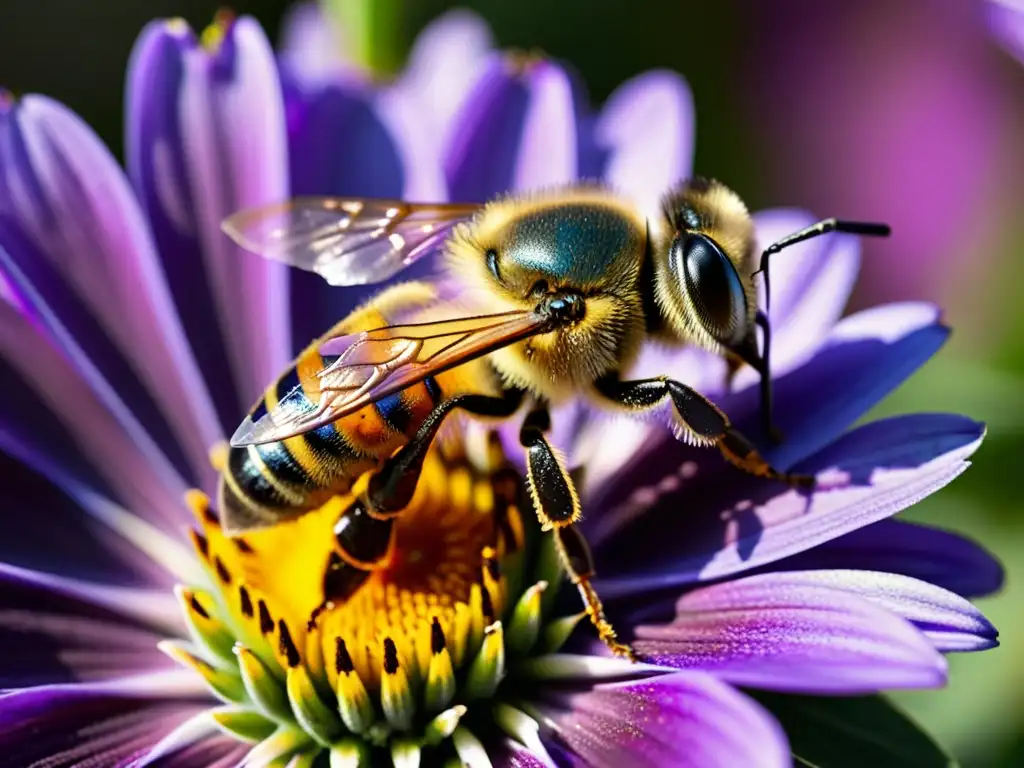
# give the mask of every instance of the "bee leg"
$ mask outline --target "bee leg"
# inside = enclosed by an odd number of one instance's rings
[[[543,530],[570,525],[580,517],[581,507],[575,486],[563,462],[548,442],[544,434],[550,428],[550,417],[545,406],[539,406],[531,411],[523,421],[520,432],[520,442],[527,452],[527,482]]]
[[[576,585],[588,616],[595,628],[601,641],[617,656],[621,656],[635,662],[637,658],[633,649],[628,645],[618,641],[616,632],[605,616],[602,602],[591,582],[596,574],[590,549],[581,531],[574,524],[555,528],[552,532],[560,558],[570,580]]]
[[[544,530],[550,530],[563,565],[569,578],[578,588],[587,613],[601,640],[617,655],[636,661],[635,653],[629,646],[618,642],[616,633],[605,617],[602,603],[591,582],[595,574],[593,559],[585,538],[573,523],[580,518],[581,507],[575,486],[563,462],[548,442],[544,434],[550,427],[550,417],[546,407],[542,405],[532,410],[525,418],[520,431],[520,441],[527,450],[527,481],[536,512]]]
[[[356,499],[338,519],[333,528],[335,546],[329,558],[323,581],[324,602],[314,610],[309,620],[309,626],[313,627],[319,615],[337,603],[344,602],[361,586],[373,571],[387,565],[392,547],[394,519],[389,517],[382,519],[371,515],[363,501]]]
[[[733,428],[727,416],[709,400],[691,388],[665,377],[628,381],[622,381],[613,373],[595,382],[598,392],[615,403],[637,410],[654,408],[670,398],[681,427],[696,443],[717,446],[726,460],[748,473],[784,482],[795,487],[811,487],[814,479],[807,476],[780,472],[769,464],[746,437]]]
[[[783,438],[781,432],[775,425],[772,418],[773,404],[772,382],[770,367],[771,328],[769,319],[763,311],[758,311],[754,320],[763,331],[763,341],[762,350],[758,350],[756,336],[753,332],[742,342],[730,351],[735,357],[730,357],[730,362],[736,359],[749,365],[758,372],[760,388],[760,411],[763,433],[775,444],[781,443]]]
[[[475,394],[468,394],[456,396],[437,405],[426,418],[414,437],[397,451],[370,480],[367,499],[374,514],[386,516],[400,513],[412,499],[427,452],[445,418],[453,409],[458,408],[477,415],[500,418],[507,418],[517,411],[522,401],[523,394],[522,390],[508,389],[499,397]]]

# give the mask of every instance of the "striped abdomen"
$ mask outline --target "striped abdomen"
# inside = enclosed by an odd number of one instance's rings
[[[442,390],[436,379],[432,377],[316,430],[277,442],[231,449],[220,480],[219,507],[222,524],[228,533],[279,523],[321,506],[332,496],[345,493],[363,473],[378,466],[413,435],[430,412],[442,400]],[[303,381],[315,380],[313,374],[328,364],[312,344],[285,374],[269,388],[252,416],[255,420]],[[312,410],[317,393],[301,390],[299,404]]]

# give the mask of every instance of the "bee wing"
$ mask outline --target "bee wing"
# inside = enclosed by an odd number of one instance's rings
[[[277,441],[316,429],[426,378],[541,332],[548,321],[530,310],[423,323],[389,326],[326,340],[318,349],[327,366],[304,378],[300,373],[298,385],[257,418],[247,417],[230,439],[233,447]]]
[[[454,226],[470,217],[481,206],[474,204],[420,204],[388,199],[351,199],[327,197],[311,197],[240,211],[222,222],[223,231],[242,247],[270,259],[319,274],[331,285],[355,285],[382,282],[439,247]]]

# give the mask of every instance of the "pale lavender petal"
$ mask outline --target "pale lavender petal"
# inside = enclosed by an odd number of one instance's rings
[[[694,590],[678,600],[675,619],[669,624],[636,626],[633,646],[644,659],[654,663],[709,672],[736,685],[792,692],[853,695],[893,688],[938,687],[946,681],[946,661],[919,630],[903,618],[849,592],[793,579],[793,574],[765,574]]]
[[[821,345],[843,313],[859,272],[860,258],[860,240],[850,235],[826,235],[791,247],[774,256],[771,262],[771,300],[769,314],[772,326],[771,364],[773,375],[781,376],[807,361]],[[773,242],[814,222],[816,218],[803,210],[771,209],[754,215],[757,237],[757,254]],[[735,390],[753,384],[759,379],[752,369],[745,367],[737,376],[734,383]],[[758,278],[760,301],[764,307],[763,282]]]
[[[28,383],[36,395],[62,422],[68,439],[91,461],[96,470],[128,505],[154,519],[162,519],[166,524],[183,520],[182,496],[187,486],[110,386],[95,369],[60,323],[53,317],[19,285],[19,295],[31,298],[18,304],[0,303],[0,353]],[[3,419],[6,429],[16,429],[24,446],[37,445],[30,420],[22,413]]]
[[[168,658],[157,650],[156,643],[169,635],[185,636],[180,609],[169,592],[103,586],[0,564],[0,654],[5,662],[0,674],[0,688],[13,688],[74,680],[87,681],[107,679],[171,667]]]
[[[378,104],[383,118],[398,141],[405,173],[404,198],[418,200],[444,200],[448,194],[440,159],[453,131],[458,127],[456,119],[475,85],[484,74],[487,56],[493,48],[493,40],[486,22],[474,12],[457,7],[437,17],[419,34],[410,53],[406,68],[391,87],[382,92]]]
[[[180,93],[185,75],[184,56],[196,44],[184,22],[157,20],[145,26],[134,46],[129,63],[126,96],[126,162],[128,174],[152,230],[175,305],[219,415],[221,432],[231,433],[244,406],[231,385],[232,375],[218,313],[200,246],[195,196],[190,186],[187,163],[182,147],[183,129],[180,118]]]
[[[284,200],[289,197],[287,145],[284,107],[273,51],[257,21],[245,16],[224,24],[223,38],[212,52],[200,45],[184,25],[173,26],[170,33],[180,35],[180,77],[175,90],[158,95],[173,99],[180,143],[143,143],[157,137],[137,130],[132,151],[137,157],[160,152],[172,153],[166,163],[185,167],[173,200],[191,200],[184,232],[191,230],[201,252],[214,296],[240,403],[255,403],[267,383],[276,377],[291,358],[287,267],[236,247],[219,227],[224,218],[239,210]],[[146,93],[137,93],[138,105],[129,105],[129,114],[141,113]],[[176,181],[169,175],[163,181]]]
[[[791,765],[787,738],[778,723],[759,705],[735,689],[711,676],[697,672],[680,672],[637,683],[601,685],[589,692],[569,698],[570,712],[556,716],[557,732],[561,740],[593,768],[617,768],[628,765],[648,768],[716,768],[723,766],[773,767]]]
[[[673,481],[634,491],[633,497],[607,514],[628,523],[609,538],[615,544],[598,549],[598,560],[602,565],[601,592],[605,599],[718,578],[754,569],[806,550],[893,515],[944,486],[963,471],[983,438],[984,426],[960,416],[914,415],[876,421],[852,431],[797,469],[816,474],[819,488],[808,494],[736,473],[726,484],[721,473],[698,461],[683,465]]]
[[[576,175],[576,128],[572,84],[566,72],[553,62],[545,60],[522,63],[505,54],[494,54],[460,111],[443,162],[450,198],[460,202],[483,202],[499,194],[567,182]]]
[[[829,569],[775,574],[772,583],[779,585],[821,587],[845,591],[859,596],[909,621],[921,630],[937,649],[944,652],[985,650],[997,646],[998,632],[978,608],[962,597],[942,588],[920,580],[897,574],[874,571]]]
[[[890,519],[878,522],[824,543],[814,548],[772,564],[771,570],[808,570],[828,567],[870,570],[901,574],[922,580],[969,598],[987,596],[1003,588],[1005,575],[1002,565],[979,544],[959,534],[919,524]]]
[[[289,5],[282,19],[279,51],[278,56],[283,67],[305,84],[314,85],[331,79],[353,66],[348,60],[344,37],[325,12],[320,3],[315,0],[304,0]]]
[[[0,170],[0,211],[45,255],[49,268],[60,274],[86,304],[151,393],[184,450],[195,473],[211,480],[207,449],[218,436],[212,404],[178,318],[154,248],[152,237],[126,179],[108,150],[78,117],[54,100],[32,94],[0,114]]]
[[[1018,0],[988,0],[987,7],[989,25],[993,34],[1006,49],[1024,63],[1024,5]]]
[[[608,99],[595,125],[596,140],[608,153],[604,174],[605,180],[614,188],[632,198],[647,215],[656,215],[662,197],[670,187],[689,177],[692,169],[695,125],[693,98],[687,83],[677,73],[665,70],[655,70],[635,77],[619,86]]]
[[[0,695],[0,764],[14,768],[35,764],[125,766],[134,758],[141,755],[182,722],[194,716],[208,704],[202,704],[203,685],[199,677],[190,671],[180,670],[174,672],[128,678],[100,683],[44,686]]]

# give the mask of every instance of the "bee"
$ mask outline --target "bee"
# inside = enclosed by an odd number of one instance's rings
[[[385,556],[391,521],[409,502],[427,451],[449,413],[485,420],[509,420],[527,404],[518,435],[525,452],[527,490],[543,528],[551,531],[570,579],[576,584],[599,637],[617,654],[634,657],[629,646],[619,642],[593,587],[594,565],[586,542],[576,525],[582,505],[563,459],[549,444],[550,407],[580,396],[599,408],[639,412],[666,409],[677,436],[699,446],[717,447],[726,460],[741,470],[798,487],[809,487],[812,479],[776,470],[713,402],[692,388],[665,376],[631,380],[625,376],[646,343],[693,344],[754,368],[760,373],[762,420],[770,428],[769,322],[757,303],[754,275],[767,272],[770,256],[791,245],[831,231],[886,236],[887,225],[829,219],[794,233],[756,255],[753,221],[740,197],[720,181],[698,177],[683,181],[664,195],[660,214],[649,219],[613,190],[590,183],[497,198],[482,204],[429,204],[377,199],[304,198],[233,214],[222,229],[244,249],[320,275],[332,285],[383,283],[429,255],[441,254],[444,278],[431,282],[407,282],[389,287],[306,349],[236,430],[221,481],[219,509],[226,531],[239,533],[300,515],[359,481],[358,500],[340,516],[336,532],[339,556],[354,569],[367,572]]]

